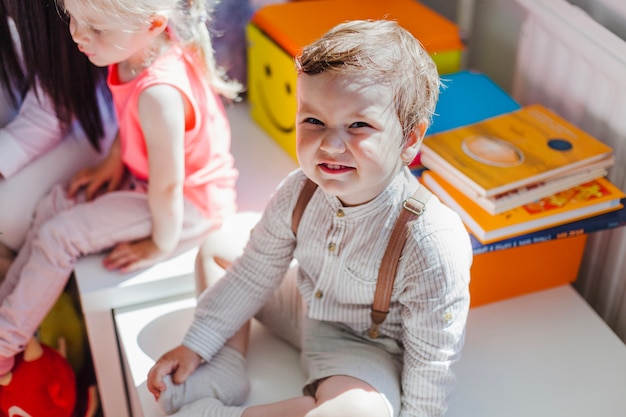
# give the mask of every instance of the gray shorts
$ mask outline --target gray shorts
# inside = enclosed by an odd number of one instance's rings
[[[384,337],[372,339],[365,334],[359,334],[344,324],[314,320],[307,317],[305,304],[297,288],[294,267],[288,273],[282,285],[263,309],[255,317],[275,334],[301,350],[301,362],[309,377],[302,392],[306,395],[314,395],[318,384],[327,377],[341,375],[353,377],[368,383],[387,399],[396,417],[399,413],[400,405],[402,358],[403,349],[396,340]]]

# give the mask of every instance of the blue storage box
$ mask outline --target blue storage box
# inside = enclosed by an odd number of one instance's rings
[[[426,134],[431,135],[443,131],[467,125],[495,116],[516,110],[522,107],[513,98],[487,76],[478,72],[465,70],[441,76],[442,83],[446,87],[442,87],[432,123]],[[418,175],[423,168],[420,163],[420,154],[416,158],[411,165],[411,169]]]

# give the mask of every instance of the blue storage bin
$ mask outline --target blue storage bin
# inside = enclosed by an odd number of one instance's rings
[[[521,105],[486,75],[475,71],[466,70],[440,76],[443,83],[446,87],[441,89],[432,123],[427,132],[427,136],[447,130],[467,125],[495,116],[519,109]],[[423,169],[420,163],[420,156],[419,154],[410,166],[415,175],[419,175]]]
[[[429,135],[454,128],[471,124],[487,118],[517,110],[521,107],[515,100],[485,74],[471,71],[463,71],[441,76],[442,82],[446,87],[441,90],[433,121],[427,133]]]

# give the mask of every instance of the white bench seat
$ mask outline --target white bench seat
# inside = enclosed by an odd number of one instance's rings
[[[623,415],[626,408],[626,347],[570,285],[565,286],[475,308],[470,311],[466,343],[461,360],[454,366],[459,380],[451,398],[447,417],[611,417]],[[177,345],[192,319],[195,302],[194,297],[185,297],[158,304],[116,311],[115,318],[129,372],[128,384],[132,400],[134,417],[152,417],[163,416],[145,385],[147,372],[160,354]],[[252,387],[248,404],[276,401],[298,395],[305,379],[296,350],[272,335],[261,325],[254,321],[248,366]]]

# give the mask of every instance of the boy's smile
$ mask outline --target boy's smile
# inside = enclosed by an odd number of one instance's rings
[[[315,75],[299,74],[297,92],[298,98],[296,148],[299,162],[304,172],[326,192],[336,196],[346,205],[358,205],[370,201],[386,188],[413,152],[417,153],[417,146],[411,138],[403,145],[402,138],[402,129],[394,107],[391,87],[353,76],[322,73]]]

